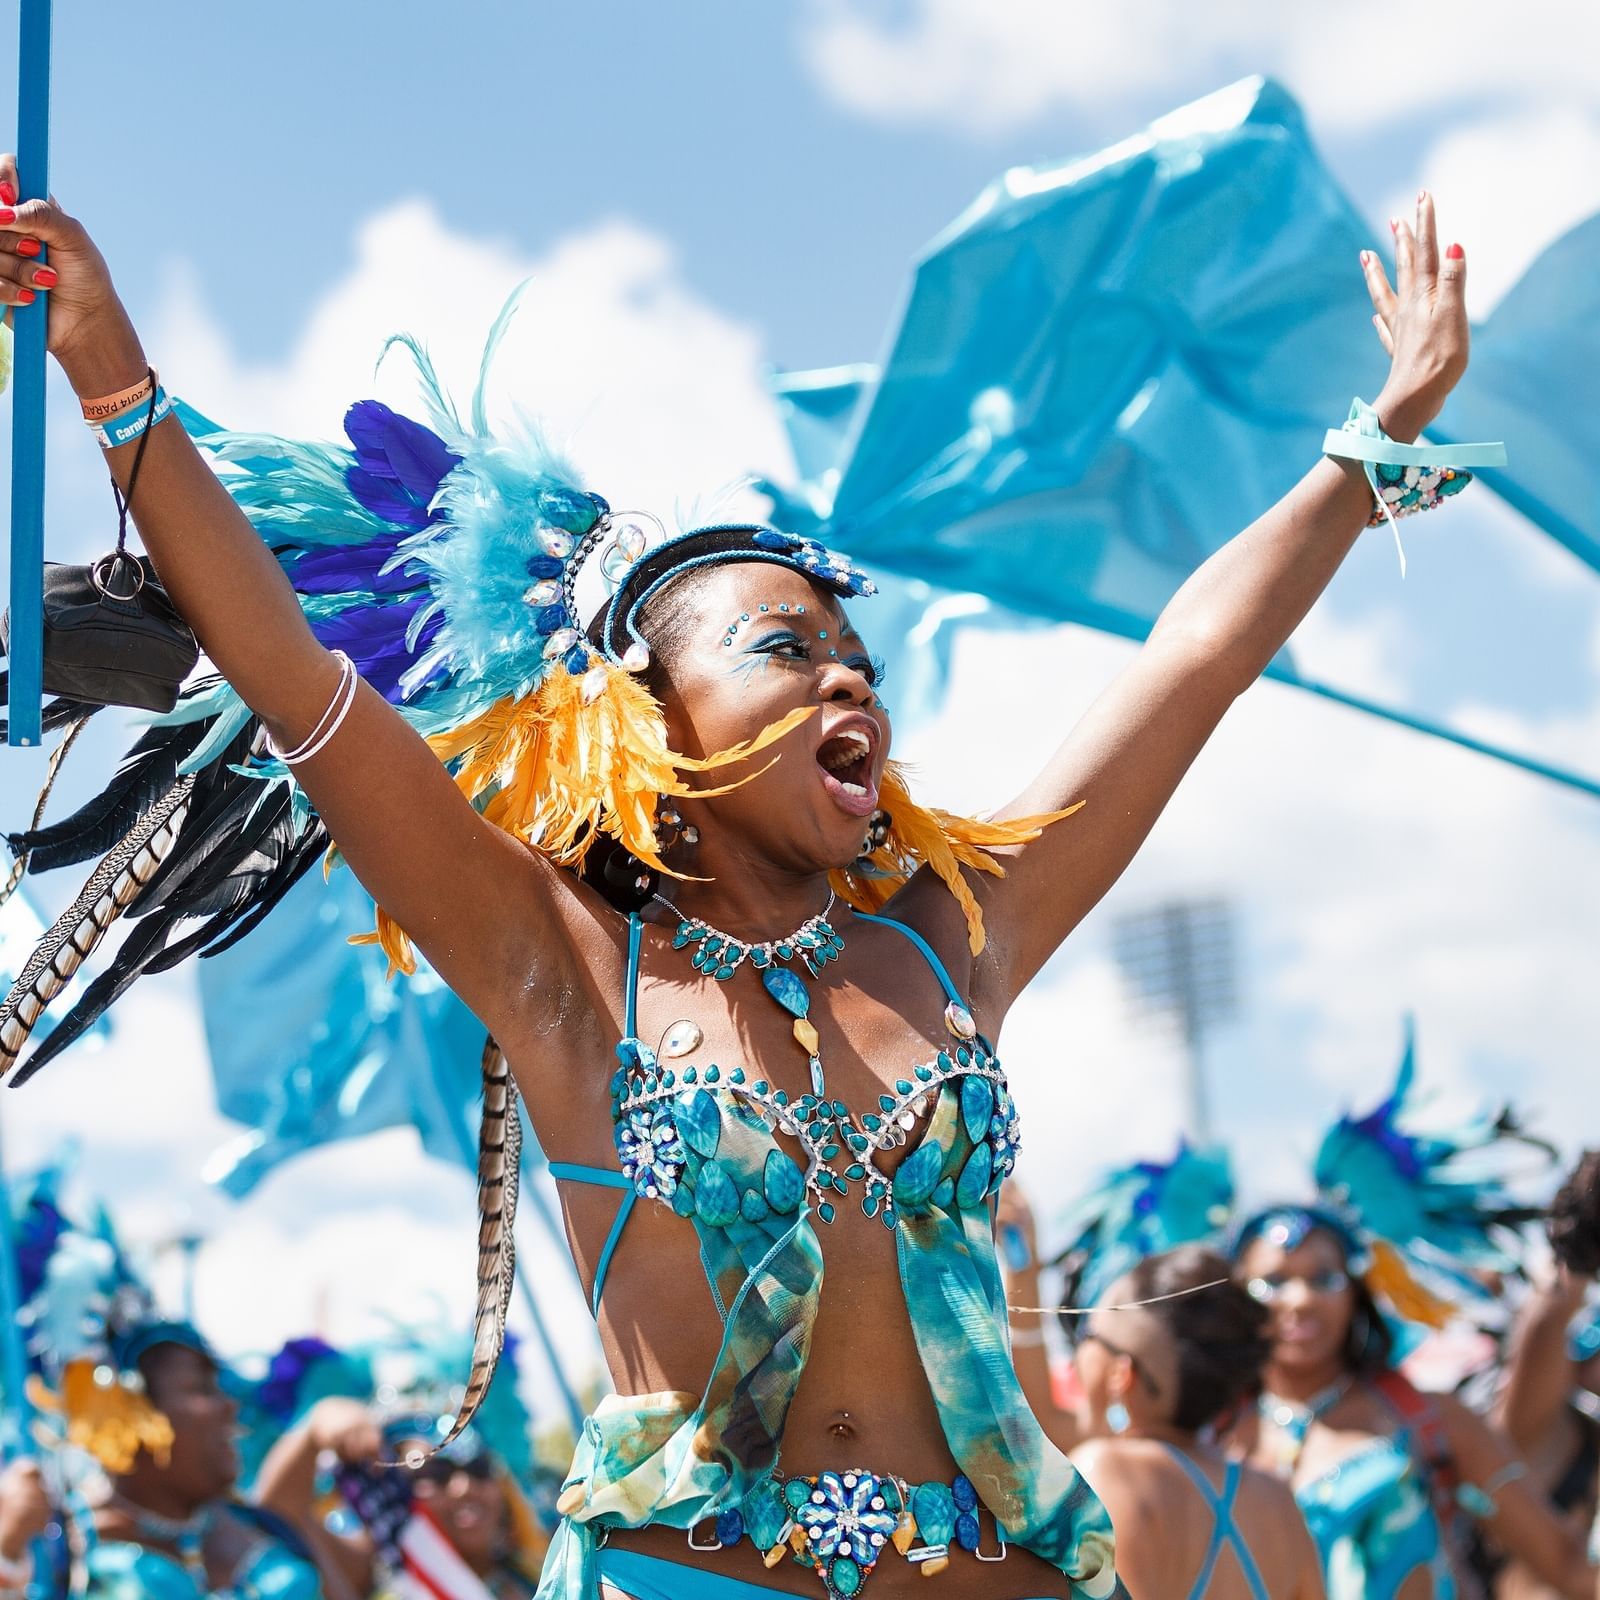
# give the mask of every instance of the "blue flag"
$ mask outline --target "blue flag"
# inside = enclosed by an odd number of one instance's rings
[[[773,384],[802,478],[795,488],[766,484],[777,523],[843,548],[870,570],[908,575],[949,615],[964,608],[981,621],[1067,620],[1141,640],[1178,587],[1208,556],[1293,487],[1356,395],[1374,396],[1387,370],[1356,263],[1370,233],[1316,154],[1295,101],[1279,86],[1257,79],[1235,85],[1156,121],[1147,132],[1088,158],[1008,171],[924,251],[883,365],[779,375]],[[1509,439],[1512,465],[1483,479],[1587,560],[1600,564],[1600,516],[1591,481],[1600,430],[1588,397],[1600,347],[1600,295],[1591,265],[1600,223],[1587,224],[1546,254],[1477,336],[1474,368],[1436,430],[1439,440]],[[1599,793],[1600,786],[1309,678],[1285,650],[1269,674]]]

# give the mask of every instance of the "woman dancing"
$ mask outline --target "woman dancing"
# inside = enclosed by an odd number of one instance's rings
[[[15,304],[49,293],[49,347],[100,423],[112,472],[124,488],[163,583],[383,911],[386,945],[404,961],[403,929],[499,1041],[559,1179],[573,1255],[589,1282],[616,1394],[589,1419],[540,1595],[731,1598],[760,1592],[918,1594],[932,1571],[952,1598],[1121,1595],[1105,1511],[1030,1416],[1010,1363],[989,1205],[1015,1158],[1016,1116],[990,1042],[1020,991],[1126,867],[1222,715],[1282,647],[1375,513],[1373,473],[1329,456],[1182,586],[1137,656],[993,824],[970,824],[917,807],[889,762],[890,728],[874,665],[841,601],[871,592],[846,559],[768,528],[703,529],[637,553],[607,507],[489,441],[480,398],[466,427],[439,400],[431,431],[370,403],[351,412],[355,456],[284,445],[277,479],[262,440],[227,447],[237,502],[166,409],[141,343],[83,226],[50,203],[0,206],[0,298]],[[1392,464],[1436,414],[1467,363],[1463,251],[1440,253],[1431,196],[1396,230],[1397,286],[1370,251],[1362,261],[1390,374],[1348,438]],[[370,534],[365,579],[379,598],[335,630],[325,598],[306,611],[280,564],[296,537],[294,583],[308,596],[341,550],[305,543],[335,515]],[[586,634],[572,625],[574,566],[606,540],[613,598]],[[217,735],[241,761],[270,759],[242,714]],[[510,551],[524,567],[505,603],[488,568]],[[1430,501],[1392,473],[1384,501]],[[596,762],[608,773],[603,791],[573,792]],[[497,675],[498,700],[472,703],[471,685]],[[361,654],[396,616],[389,655]],[[170,790],[175,817],[205,786]],[[21,246],[47,243],[47,273]]]
[[[1134,1595],[1187,1597],[1191,1600],[1322,1600],[1324,1591],[1318,1554],[1288,1488],[1272,1476],[1227,1457],[1216,1443],[1244,1405],[1254,1405],[1268,1353],[1268,1313],[1231,1279],[1227,1259],[1202,1246],[1190,1245],[1147,1259],[1109,1287],[1102,1303],[1078,1329],[1076,1364],[1083,1391],[1085,1442],[1071,1453],[1111,1516],[1118,1535],[1119,1569]]]
[[[1469,1519],[1478,1520],[1496,1543],[1562,1595],[1589,1600],[1596,1582],[1580,1535],[1563,1526],[1525,1480],[1523,1465],[1487,1423],[1454,1397],[1420,1393],[1394,1367],[1391,1329],[1352,1260],[1367,1253],[1335,1216],[1317,1209],[1286,1208],[1265,1213],[1242,1229],[1236,1269],[1252,1295],[1272,1311],[1272,1349],[1251,1459],[1290,1481],[1320,1548],[1332,1600],[1452,1600],[1465,1576],[1464,1537]]]

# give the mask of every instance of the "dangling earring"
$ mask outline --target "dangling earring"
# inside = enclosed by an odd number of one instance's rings
[[[1113,1434],[1120,1435],[1126,1433],[1131,1425],[1131,1416],[1124,1404],[1119,1400],[1111,1403],[1106,1409],[1105,1417],[1106,1425]]]
[[[892,829],[893,821],[892,813],[880,808],[872,813],[864,842],[860,852],[850,869],[856,876],[871,876],[877,871],[871,862],[871,856],[887,843]]]
[[[685,823],[681,813],[671,801],[662,805],[656,816],[656,832],[662,852],[668,851],[678,844],[691,848],[699,843],[699,829]]]

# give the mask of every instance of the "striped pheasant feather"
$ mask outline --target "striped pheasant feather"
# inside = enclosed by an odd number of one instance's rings
[[[522,1134],[517,1089],[504,1055],[491,1035],[486,1038],[481,1061],[483,1108],[479,1142],[478,1179],[479,1248],[473,1352],[469,1378],[457,1415],[440,1449],[456,1439],[469,1425],[487,1393],[503,1349],[515,1271],[514,1221],[518,1199]]]
[[[0,1078],[7,1074],[19,1059],[40,1017],[167,858],[178,838],[189,808],[196,777],[187,774],[171,786],[99,863],[76,898],[32,952],[0,1007]]]

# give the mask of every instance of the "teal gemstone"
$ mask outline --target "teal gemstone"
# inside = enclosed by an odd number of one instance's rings
[[[707,1067],[704,1076],[704,1081],[711,1084],[714,1084],[720,1081],[721,1074],[719,1066],[713,1063]]]
[[[863,1201],[863,1211],[866,1216],[871,1217],[877,1214],[880,1203],[880,1197],[874,1193],[866,1196]]]
[[[938,1181],[945,1153],[939,1145],[930,1141],[924,1143],[900,1164],[891,1183],[896,1206],[913,1210],[924,1208]]]
[[[911,1082],[904,1080],[897,1080],[895,1086],[897,1093],[902,1096],[907,1096],[911,1094],[913,1090],[913,1086]]]
[[[811,1489],[810,1483],[800,1478],[792,1478],[784,1485],[783,1496],[791,1510],[798,1510],[808,1500]]]
[[[683,1076],[683,1083],[691,1085],[696,1083],[698,1075],[696,1067],[690,1066],[685,1069]]]
[[[880,1130],[883,1124],[882,1118],[873,1112],[863,1115],[862,1123],[870,1132],[876,1132]]]
[[[896,1101],[893,1096],[886,1094],[879,1095],[878,1102],[880,1109],[885,1113],[892,1113],[895,1109],[896,1105]]]
[[[672,1069],[667,1069],[662,1079],[663,1087],[670,1090],[674,1087],[676,1082],[675,1073]]]
[[[703,948],[707,953],[714,954],[720,953],[724,947],[725,941],[721,935],[713,935],[704,939]]]
[[[837,1144],[829,1144],[824,1147],[821,1153],[824,1160],[831,1161],[837,1158],[841,1153],[841,1147]]]
[[[949,1073],[952,1069],[952,1062],[947,1052],[941,1049],[936,1058],[938,1070],[942,1073]]]
[[[770,1477],[762,1480],[746,1495],[741,1507],[746,1532],[759,1549],[764,1551],[773,1548],[781,1539],[786,1524],[791,1520],[784,1496]]]
[[[956,1052],[956,1062],[963,1067],[969,1066],[972,1061],[972,1053],[968,1047],[964,1045],[959,1047]]]
[[[866,1170],[863,1165],[856,1163],[846,1168],[846,1178],[858,1181],[865,1178]]]
[[[673,949],[680,950],[689,942],[691,935],[685,930],[680,928],[679,932],[675,935],[672,941]]]
[[[696,1178],[695,1211],[700,1220],[713,1227],[726,1227],[740,1216],[740,1196],[737,1186],[717,1161],[706,1161]]]
[[[985,1139],[994,1108],[994,1097],[990,1084],[982,1077],[970,1076],[962,1079],[960,1091],[961,1114],[969,1137],[975,1142]]]
[[[675,1120],[679,1134],[686,1144],[698,1154],[707,1159],[715,1156],[720,1142],[721,1124],[720,1111],[714,1097],[704,1090],[698,1088],[679,1097],[675,1110]]]
[[[734,975],[736,968],[734,965],[725,964],[717,968],[714,975],[718,981],[726,981]]]
[[[893,1229],[897,1224],[897,1219],[891,1203],[886,1200],[881,1219],[886,1227]]]
[[[814,1143],[820,1142],[828,1134],[828,1125],[822,1122],[812,1122],[806,1126],[806,1137]]]
[[[776,952],[779,958],[786,960],[792,959],[794,955],[794,949],[792,945],[786,941],[776,944]]]
[[[757,1080],[754,1086],[754,1093],[758,1096],[766,1096],[769,1092],[769,1085],[766,1080]]]
[[[822,1202],[818,1208],[818,1214],[823,1223],[830,1223],[834,1220],[835,1214],[834,1208],[830,1202]]]
[[[925,1065],[920,1065],[915,1068],[915,1075],[918,1080],[924,1082],[930,1081],[933,1075],[932,1069]]]
[[[956,1510],[951,1490],[940,1482],[929,1482],[918,1486],[912,1494],[912,1511],[917,1523],[922,1543],[926,1545],[948,1545],[954,1536],[956,1520]]]
[[[832,1102],[833,1115],[838,1119],[848,1120],[849,1116],[849,1111],[846,1105],[841,1100],[836,1100]]]
[[[753,1188],[742,1193],[740,1204],[740,1213],[744,1220],[752,1224],[758,1224],[766,1220],[770,1214],[770,1208],[764,1197]]]
[[[775,1092],[774,1099],[779,1106],[787,1106],[789,1102],[786,1091],[780,1089]]]
[[[1404,467],[1400,465],[1380,463],[1376,465],[1376,475],[1381,482],[1392,483],[1401,481],[1404,475]]]
[[[858,1153],[864,1153],[868,1148],[870,1142],[865,1135],[851,1133],[847,1137],[847,1142],[850,1148]]]
[[[807,1093],[800,1096],[796,1102],[797,1108],[803,1113],[809,1115],[818,1104],[818,1097],[814,1094]]]
[[[758,948],[752,950],[750,958],[753,965],[759,970],[765,970],[769,965],[772,957],[766,950]]]
[[[816,947],[819,941],[815,932],[808,930],[802,930],[795,937],[795,944],[802,949],[811,949]]]
[[[992,1173],[992,1148],[986,1140],[978,1144],[963,1169],[955,1190],[955,1199],[957,1207],[964,1210],[976,1209],[987,1193]]]
[[[735,1084],[743,1084],[745,1080],[745,1070],[741,1067],[733,1069],[730,1075],[730,1081]]]
[[[785,1215],[792,1214],[800,1205],[804,1192],[803,1176],[793,1161],[781,1150],[770,1150],[766,1158],[763,1173],[763,1188],[766,1200],[774,1212]]]
[[[829,1581],[833,1590],[844,1597],[853,1597],[860,1589],[863,1577],[862,1569],[854,1559],[840,1556],[834,1559],[829,1567]]]

